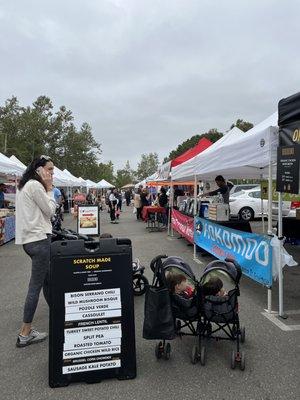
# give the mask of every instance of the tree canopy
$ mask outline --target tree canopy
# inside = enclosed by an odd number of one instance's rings
[[[143,154],[142,153],[140,162],[138,163],[137,172],[136,170],[137,179],[141,181],[142,180],[156,172],[158,168],[159,162],[157,153],[150,153],[148,154]]]
[[[178,145],[176,149],[171,151],[169,154],[169,156],[164,159],[164,162],[166,162],[174,159],[193,147],[198,143],[200,139],[205,137],[213,142],[216,142],[223,134],[216,129],[210,129],[209,131],[203,134],[199,134],[195,135]]]
[[[242,119],[237,119],[237,121],[233,124],[231,125],[230,129],[231,129],[236,126],[244,132],[245,132],[251,129],[254,125],[252,123],[245,121]]]
[[[82,176],[83,178],[96,179],[99,174],[98,165],[98,157],[101,153],[101,145],[93,137],[91,126],[85,122],[78,129],[74,123],[74,118],[71,111],[62,106],[55,112],[52,102],[49,97],[44,96],[40,96],[35,100],[31,106],[24,107],[20,105],[17,97],[14,96],[5,102],[4,106],[0,107],[0,147],[2,152],[9,157],[13,154],[20,158],[23,163],[28,164],[38,155],[43,154],[49,155],[57,166],[62,169],[67,168],[70,172],[76,176]]]

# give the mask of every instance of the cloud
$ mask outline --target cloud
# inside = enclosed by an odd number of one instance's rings
[[[279,99],[299,91],[299,61],[298,40],[300,33],[298,18],[300,6],[298,1],[282,2],[268,0],[245,2],[235,2],[174,0],[170,2],[136,0],[92,1],[53,1],[49,3],[19,0],[3,3],[0,14],[0,49],[1,53],[0,76],[0,98],[1,104],[14,93],[22,104],[31,104],[41,93],[50,96],[57,108],[63,104],[72,110],[78,125],[87,120],[92,126],[94,135],[102,144],[102,161],[112,160],[117,168],[121,168],[128,159],[135,168],[141,153],[157,151],[161,160],[183,140],[214,127],[224,132],[238,117],[257,123],[275,111]]]

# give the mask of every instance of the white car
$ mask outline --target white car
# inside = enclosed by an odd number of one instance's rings
[[[261,192],[260,187],[249,190],[243,190],[230,195],[229,203],[230,207],[230,213],[232,216],[236,216],[245,221],[249,221],[262,215],[261,210]],[[268,211],[268,200],[263,200],[263,212],[265,216]]]
[[[300,202],[298,201],[282,201],[282,216],[285,217],[296,217],[296,209],[299,208],[300,208]],[[277,220],[278,218],[278,201],[273,201],[272,204],[272,219]]]

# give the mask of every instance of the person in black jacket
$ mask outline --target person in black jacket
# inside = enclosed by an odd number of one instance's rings
[[[168,198],[166,193],[166,189],[163,187],[161,187],[159,197],[158,199],[159,205],[165,209],[165,213],[163,214],[162,215],[163,224],[166,226],[168,221]]]

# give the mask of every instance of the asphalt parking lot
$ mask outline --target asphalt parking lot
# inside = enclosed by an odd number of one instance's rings
[[[300,398],[300,330],[284,330],[262,315],[267,305],[267,290],[244,276],[241,281],[240,320],[246,328],[246,341],[243,348],[246,353],[246,368],[244,372],[230,369],[230,355],[233,344],[229,342],[211,342],[207,344],[208,353],[207,363],[204,367],[199,364],[193,366],[190,361],[191,350],[196,339],[192,337],[177,338],[171,343],[172,349],[170,361],[156,359],[154,354],[155,342],[142,339],[144,297],[135,297],[135,314],[137,361],[137,379],[122,381],[112,379],[91,385],[81,383],[62,388],[51,389],[48,385],[48,341],[21,349],[15,347],[16,336],[21,322],[23,304],[28,284],[30,261],[21,248],[10,242],[0,248],[0,284],[2,333],[1,338],[1,362],[0,377],[2,394],[1,398],[9,400],[43,399],[58,398],[62,400],[93,399],[100,397],[104,399],[191,399],[234,399],[269,400],[274,399],[295,400]],[[111,225],[106,211],[101,214],[102,232],[108,232],[114,236],[131,238],[133,247],[133,258],[137,257],[146,268],[145,273],[149,280],[153,277],[149,267],[150,259],[159,254],[164,253],[183,257],[191,266],[197,277],[201,276],[204,266],[211,260],[210,256],[201,258],[202,265],[193,261],[193,249],[182,239],[167,237],[166,232],[147,232],[144,223],[136,221],[131,209],[129,208],[122,213],[119,225]],[[284,278],[285,309],[289,311],[300,311],[300,267],[290,267],[285,269]],[[48,308],[42,295],[34,322],[35,327],[40,330],[48,330]],[[299,245],[287,248],[299,263],[300,259]],[[296,313],[282,323],[289,326],[299,324]],[[274,310],[277,309],[278,290],[275,282],[272,293]],[[65,219],[65,226],[75,227],[75,221],[68,215]],[[260,228],[257,220],[254,224],[255,230]]]

